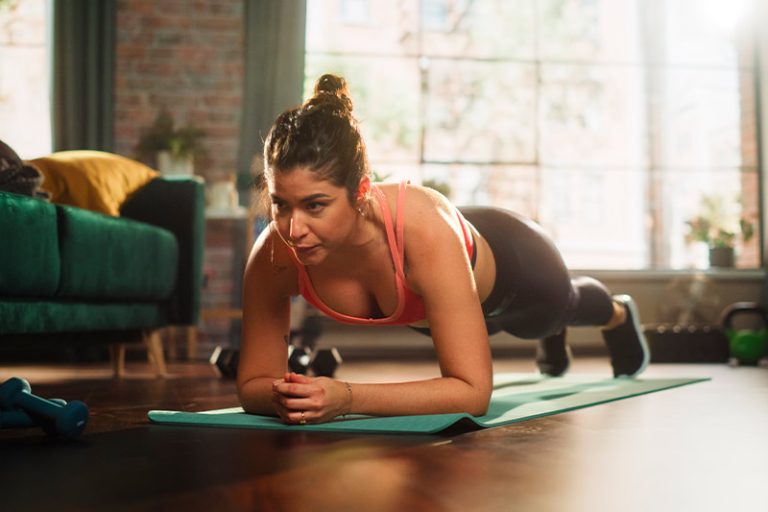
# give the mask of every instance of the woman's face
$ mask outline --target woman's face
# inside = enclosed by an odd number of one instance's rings
[[[349,201],[346,188],[335,185],[329,181],[318,178],[315,173],[302,166],[291,171],[274,175],[268,181],[273,218],[280,235],[294,250],[299,260],[305,265],[316,265],[324,261],[329,253],[348,240],[356,225],[357,213]]]

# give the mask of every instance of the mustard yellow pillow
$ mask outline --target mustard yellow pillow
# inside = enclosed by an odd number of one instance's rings
[[[70,205],[115,216],[119,216],[119,208],[130,195],[158,176],[158,172],[141,163],[122,156],[105,152],[85,150],[59,152],[28,161],[44,174],[43,189],[51,192],[51,202]]]

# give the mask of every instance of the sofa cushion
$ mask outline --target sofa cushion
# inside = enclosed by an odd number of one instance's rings
[[[150,328],[165,325],[166,321],[164,310],[159,303],[96,303],[61,301],[39,301],[31,299],[0,299],[0,335],[20,333],[30,334],[39,333],[109,331]]]
[[[39,199],[0,191],[0,296],[24,296],[51,297],[55,294],[58,287],[60,275],[56,212],[54,206]]]
[[[43,189],[51,193],[51,202],[74,206],[115,216],[119,215],[119,208],[130,195],[158,176],[157,172],[141,163],[119,155],[99,151],[80,150],[57,152],[45,157],[37,158],[29,162],[44,174]]]
[[[122,300],[159,300],[168,298],[173,290],[177,276],[178,244],[173,234],[168,230],[137,221],[112,217],[68,206],[57,206],[59,221],[59,233],[61,260],[61,275],[58,297],[63,298]]]

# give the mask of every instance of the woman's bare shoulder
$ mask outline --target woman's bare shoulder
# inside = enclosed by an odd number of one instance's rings
[[[297,278],[298,272],[289,252],[290,250],[274,229],[265,229],[257,238],[250,253],[246,267],[246,277],[253,281],[258,281],[262,284],[274,288],[281,295],[287,294],[294,295],[298,292]]]
[[[455,208],[449,200],[441,193],[428,187],[414,185],[408,187],[406,191],[406,228],[414,234],[424,240],[430,239],[434,237],[449,236],[457,230]]]
[[[450,213],[454,209],[449,200],[436,190],[426,187],[409,183],[406,187],[405,208],[406,222],[411,225],[410,219],[415,218],[418,223],[427,223],[428,227],[430,219],[437,220],[446,213]],[[380,183],[376,186],[383,192],[394,215],[396,208],[400,184],[398,183]]]
[[[407,188],[408,198],[413,202],[416,207],[433,210],[437,213],[453,212],[454,207],[448,198],[439,192],[429,187],[416,185],[412,185]]]
[[[433,243],[441,245],[457,236],[460,230],[455,213],[455,208],[445,196],[431,188],[418,185],[408,184],[405,190],[404,218],[405,246],[413,248],[414,243],[424,247]],[[396,207],[400,183],[386,183],[379,185],[392,211],[393,220],[396,216]]]

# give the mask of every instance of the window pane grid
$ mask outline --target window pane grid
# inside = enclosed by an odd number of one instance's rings
[[[702,201],[720,193],[730,205],[732,219],[748,216],[759,234],[755,40],[749,30],[729,38],[718,32],[728,20],[730,3],[711,0],[717,11],[691,0],[424,0],[417,2],[368,1],[356,6],[357,23],[349,32],[326,6],[325,21],[308,18],[308,34],[315,34],[307,49],[307,88],[322,72],[335,72],[348,77],[374,169],[389,177],[399,176],[441,187],[458,203],[490,204],[516,210],[537,220],[552,234],[571,267],[618,269],[707,267],[700,248],[692,248],[689,221],[699,215]],[[758,267],[760,242],[754,236],[748,241],[736,241],[738,267]],[[365,24],[375,28],[367,37],[377,43],[349,44],[348,36]],[[323,39],[323,22],[338,34]],[[370,17],[362,24],[360,12]]]

